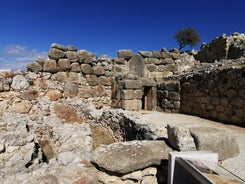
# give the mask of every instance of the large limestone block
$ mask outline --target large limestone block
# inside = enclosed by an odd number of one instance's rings
[[[13,103],[12,106],[11,110],[12,112],[23,113],[28,113],[30,110],[32,106],[31,102],[27,100],[22,100],[24,101],[18,101]]]
[[[141,91],[143,90],[122,90],[121,93],[121,98],[125,100],[142,99],[143,92]]]
[[[28,80],[22,75],[16,75],[13,79],[13,81],[11,87],[12,87],[14,91],[21,91],[27,89],[28,89],[29,85]]]
[[[58,63],[59,70],[63,71],[67,71],[71,69],[70,60],[66,59],[60,59],[59,58]]]
[[[94,86],[98,85],[98,77],[95,75],[86,75],[86,79],[88,83],[90,86]]]
[[[118,58],[123,58],[127,60],[128,60],[133,56],[133,52],[130,50],[119,50],[118,53]]]
[[[67,47],[66,47],[63,45],[55,43],[52,43],[51,48],[59,49],[59,50],[63,51],[67,51]]]
[[[93,73],[94,75],[99,76],[103,76],[105,73],[105,71],[104,67],[100,66],[94,66],[93,68],[92,66]]]
[[[36,73],[43,71],[42,70],[42,66],[37,62],[30,62],[29,64],[28,62],[26,69],[28,70],[26,71],[30,71]]]
[[[122,100],[122,108],[125,110],[136,110],[136,111],[141,109],[142,107],[142,101],[140,100]]]
[[[121,82],[120,81],[120,85],[122,89],[141,89],[143,84],[142,85],[142,80],[125,80]]]
[[[167,127],[168,140],[171,145],[176,149],[179,151],[195,151],[196,149],[196,148],[193,137],[191,135],[189,129],[184,127],[178,126],[173,126],[168,124]]]
[[[138,52],[142,57],[147,58],[152,58],[153,57],[153,53],[149,51],[140,51]]]
[[[66,57],[72,62],[78,62],[79,60],[79,59],[76,52],[74,51],[67,51],[66,53]]]
[[[58,69],[56,61],[52,59],[47,59],[44,64],[43,69],[44,72],[48,72],[53,73],[57,72]]]
[[[124,174],[139,170],[154,165],[160,165],[162,160],[167,160],[168,156],[168,153],[172,151],[167,145],[164,141],[131,141],[129,142],[120,142],[108,145],[103,145],[99,147],[93,152],[93,156],[92,161],[101,168],[116,173]]]
[[[89,52],[86,50],[79,50],[78,52],[77,50],[77,55],[79,59],[80,62],[83,63],[92,63],[93,59],[93,54]]]
[[[79,63],[72,63],[71,66],[71,71],[74,72],[81,72],[81,69]]]
[[[92,74],[93,70],[90,64],[81,64],[81,71],[85,74]]]
[[[77,85],[73,83],[66,83],[64,87],[64,96],[67,97],[73,97],[77,96],[78,92],[79,92],[78,89]]]
[[[51,48],[49,51],[48,55],[50,59],[52,59],[57,60],[65,57],[66,53],[62,50],[55,48]]]
[[[62,94],[60,90],[56,89],[52,90],[54,89],[49,90],[46,94],[47,97],[48,95],[48,97],[51,101],[55,101],[61,98],[62,96]]]
[[[195,142],[197,150],[210,150],[219,154],[219,160],[225,160],[225,159],[237,156],[239,153],[239,148],[237,144],[236,139],[233,133],[232,132],[225,129],[220,129],[209,127],[200,127],[196,128],[190,128],[190,132]]]
[[[132,58],[129,61],[129,71],[133,74],[139,77],[141,77],[145,76],[146,72],[147,74],[147,69],[144,61],[142,56],[138,54],[134,54]]]

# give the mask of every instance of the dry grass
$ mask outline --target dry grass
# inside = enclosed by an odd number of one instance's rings
[[[64,104],[56,104],[54,107],[55,112],[58,118],[64,120],[64,123],[68,123],[71,124],[76,122],[79,123],[83,123],[83,120],[77,116],[76,112],[70,105]]]

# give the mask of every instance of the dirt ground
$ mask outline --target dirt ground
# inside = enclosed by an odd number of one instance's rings
[[[222,162],[222,166],[228,170],[242,179],[245,180],[245,128],[239,127],[233,125],[229,125],[220,123],[213,121],[204,119],[194,116],[187,115],[181,114],[167,113],[148,111],[141,111],[142,117],[154,125],[157,131],[159,136],[166,138],[167,138],[167,132],[166,128],[167,124],[176,125],[180,125],[186,127],[214,127],[218,128],[219,127],[223,129],[228,129],[232,131],[236,137],[237,143],[238,143],[240,152],[238,156],[233,158],[228,159]]]

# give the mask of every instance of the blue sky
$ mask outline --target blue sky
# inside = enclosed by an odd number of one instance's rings
[[[199,49],[201,43],[210,41],[223,33],[229,35],[234,32],[245,33],[245,13],[244,9],[245,5],[245,0],[224,1],[206,0],[205,1],[171,0],[167,1],[161,0],[1,0],[0,7],[0,69],[10,68],[14,70],[21,68],[25,68],[26,63],[33,61],[38,57],[45,57],[52,43],[59,43],[65,45],[74,45],[79,49],[86,49],[101,56],[105,53],[111,57],[116,57],[119,49],[130,49],[136,52],[140,50],[159,50],[165,46],[167,49],[179,47],[173,36],[178,30],[189,27],[194,27],[201,37],[201,41],[194,49]]]

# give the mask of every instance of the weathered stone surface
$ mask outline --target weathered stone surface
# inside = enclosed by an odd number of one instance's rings
[[[173,91],[179,91],[180,89],[180,83],[177,81],[168,81],[160,84],[160,89],[164,90]]]
[[[12,84],[11,86],[14,91],[20,91],[28,89],[29,85],[28,80],[22,75],[18,75],[14,77],[13,80]]]
[[[63,45],[55,43],[53,43],[52,45],[51,43],[51,48],[60,49],[58,50],[66,51],[67,49],[68,48]]]
[[[155,87],[156,85],[156,84],[155,80],[147,78],[143,78],[142,81],[143,86]]]
[[[11,90],[10,89],[10,82],[4,78],[0,77],[0,92],[7,91]]]
[[[128,60],[133,56],[133,52],[130,50],[119,50],[118,53],[118,58],[125,58],[123,59]]]
[[[104,67],[100,66],[94,66],[93,68],[92,66],[93,75],[99,76],[103,76],[105,74],[105,70]]]
[[[122,108],[125,110],[140,110],[142,107],[142,101],[140,100],[122,100]]]
[[[100,84],[106,86],[111,86],[112,79],[113,78],[109,77],[102,76],[98,78]]]
[[[133,74],[138,76],[139,77],[143,77],[145,75],[146,71],[146,67],[143,59],[141,55],[137,54],[134,54],[130,60],[129,61],[129,71]]]
[[[68,45],[67,48],[68,51],[77,51],[77,50],[76,46],[72,45]]]
[[[77,96],[78,92],[78,88],[76,84],[70,83],[66,83],[64,87],[64,96],[67,97],[73,97]]]
[[[96,86],[98,83],[98,79],[96,75],[86,75],[86,79],[89,85],[94,86]]]
[[[165,52],[161,52],[161,55],[163,59],[167,58],[171,58],[171,54],[167,51],[163,51]]]
[[[28,113],[30,110],[32,106],[31,102],[27,100],[21,100],[23,101],[18,101],[13,103],[12,106],[11,110],[12,112],[23,113]]]
[[[170,91],[168,94],[168,98],[171,100],[179,101],[180,99],[180,94],[179,93]]]
[[[69,77],[66,72],[58,72],[54,74],[53,73],[52,78],[53,80],[61,82],[67,82],[69,79]]]
[[[83,88],[79,88],[79,91],[77,96],[81,98],[91,98],[95,97],[95,94],[93,89],[89,86],[84,86]]]
[[[160,59],[162,57],[160,52],[158,51],[152,51],[152,56],[153,58],[157,58]]]
[[[58,71],[58,69],[56,61],[52,59],[47,59],[44,64],[43,69],[44,72],[47,72],[54,73]]]
[[[26,91],[22,93],[21,98],[25,100],[34,100],[38,98],[39,96],[39,92],[35,90],[29,90],[31,91]]]
[[[121,82],[120,85],[122,89],[141,89],[142,87],[142,81],[140,80],[125,80]]]
[[[151,72],[157,71],[157,66],[154,64],[146,64],[147,69]]]
[[[59,49],[55,48],[51,48],[49,51],[48,55],[50,59],[54,59],[55,60],[59,59],[64,58],[66,54],[65,53],[65,52]]]
[[[93,57],[92,53],[91,53],[86,50],[79,50],[78,52],[77,50],[77,55],[78,57],[80,62],[83,63],[91,63],[93,61]]]
[[[113,61],[115,64],[124,65],[126,62],[127,61],[123,58],[114,58]]]
[[[208,62],[212,63],[218,60],[230,58],[232,59],[236,59],[240,57],[245,55],[244,43],[245,41],[245,34],[233,33],[232,35],[228,36],[224,34],[219,37],[216,38],[209,43],[207,44],[202,44],[201,48],[195,56],[196,59],[201,61],[202,62]]]
[[[30,62],[32,63],[28,63],[26,67],[27,71],[32,71],[30,72],[38,73],[42,71],[42,66],[37,62]]]
[[[100,167],[106,170],[111,172],[124,174],[139,170],[147,167],[153,165],[160,165],[161,161],[168,158],[168,153],[172,151],[166,144],[165,142],[161,141],[131,141],[129,142],[122,142],[111,144],[107,146],[103,145],[98,148],[94,151],[92,161]]]
[[[62,96],[62,94],[60,90],[54,89],[56,90],[50,90],[46,93],[46,97],[47,95],[48,97],[51,101],[55,101],[61,98]]]
[[[72,63],[71,66],[71,71],[74,72],[81,72],[81,69],[79,63]]]
[[[81,64],[81,71],[85,74],[92,74],[93,70],[90,64]]]
[[[60,59],[59,58],[58,63],[59,70],[64,71],[69,71],[71,69],[70,60],[66,59]]]
[[[144,58],[145,65],[146,64],[153,64],[157,65],[161,64],[160,60],[156,58]]]
[[[176,149],[179,151],[195,151],[196,149],[195,143],[193,138],[190,133],[189,129],[184,127],[178,126],[172,126],[168,124],[167,126],[168,140],[171,145]]]
[[[153,53],[148,51],[139,51],[138,53],[144,58],[152,58],[153,57]]]
[[[124,100],[141,99],[142,99],[142,96],[143,94],[142,90],[122,90],[121,93],[121,98]]]
[[[77,57],[77,52],[73,51],[67,51],[66,54],[67,59],[69,59],[71,63],[72,62],[78,62],[79,60],[78,55]]]
[[[239,148],[236,142],[235,136],[229,131],[225,129],[220,129],[209,127],[200,127],[196,128],[190,128],[190,132],[195,142],[197,150],[210,150],[214,152],[217,152],[220,160],[225,160],[225,159],[237,156],[239,153]]]

